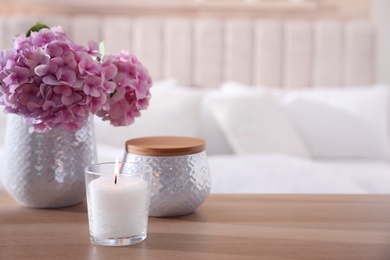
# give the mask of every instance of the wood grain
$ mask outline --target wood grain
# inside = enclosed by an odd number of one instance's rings
[[[130,153],[149,156],[179,156],[199,153],[205,151],[205,142],[203,139],[190,137],[176,136],[154,136],[150,137],[144,137],[132,139],[126,141],[126,151]]]
[[[148,238],[140,244],[126,247],[107,247],[91,244],[89,238],[86,204],[82,203],[72,207],[57,209],[33,209],[21,207],[8,197],[0,197],[0,259],[180,259],[312,259],[370,259],[381,260],[390,259],[390,195],[217,195],[213,194],[195,213],[186,216],[174,218],[150,218],[149,223]]]

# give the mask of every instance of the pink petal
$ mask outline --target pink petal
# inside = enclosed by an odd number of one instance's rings
[[[43,110],[47,110],[51,108],[51,107],[55,107],[55,103],[49,100],[46,100],[43,105],[42,108]]]
[[[43,77],[42,81],[46,84],[51,85],[58,85],[58,80],[54,77],[52,75],[48,75],[44,77]]]
[[[111,65],[103,68],[103,73],[105,77],[105,79],[110,80],[108,79],[113,79],[116,75],[118,72],[117,68],[115,67],[117,66]]]
[[[76,83],[76,75],[74,71],[69,70],[65,70],[62,75],[61,77],[61,81],[65,82],[70,85],[74,85],[72,84]]]
[[[35,111],[35,110],[39,109],[39,107],[36,103],[30,102],[28,102],[27,105],[27,109],[30,111]]]
[[[34,71],[37,76],[43,76],[47,74],[49,69],[48,65],[44,64],[40,65],[39,65],[34,68]]]

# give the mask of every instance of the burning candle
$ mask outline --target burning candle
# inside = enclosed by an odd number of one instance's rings
[[[151,171],[149,166],[147,174],[136,169],[138,165],[133,163],[120,163],[116,162],[115,167],[114,174],[99,174],[92,179],[88,178],[86,182],[89,217],[90,231],[92,241],[101,244],[116,245],[133,244],[146,239],[148,209],[149,205],[150,189],[150,179]],[[88,173],[86,168],[86,175],[91,174],[94,170],[88,171]],[[139,176],[141,172],[145,177]],[[107,168],[104,163],[102,168]]]

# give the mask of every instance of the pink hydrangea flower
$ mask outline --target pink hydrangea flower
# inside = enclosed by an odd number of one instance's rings
[[[104,119],[102,120],[109,120],[112,125],[117,126],[126,126],[132,124],[136,117],[140,116],[140,110],[147,109],[151,95],[149,91],[152,85],[152,80],[147,70],[138,60],[135,56],[123,51],[118,56],[110,55],[104,57],[103,64],[104,70],[111,66],[111,62],[116,67],[117,73],[113,78],[114,73],[105,73],[111,75],[107,78],[109,83],[114,83],[115,89],[109,96],[106,104],[96,114]]]
[[[5,111],[23,116],[32,126],[30,130],[41,132],[54,128],[61,128],[65,130],[72,131],[80,129],[84,120],[92,113],[96,114],[109,121],[116,126],[128,125],[134,122],[134,118],[140,115],[140,110],[147,108],[150,97],[149,90],[153,83],[147,71],[134,56],[124,52],[117,56],[109,55],[104,57],[101,63],[97,43],[90,41],[87,48],[73,42],[61,27],[42,28],[37,32],[32,32],[30,36],[18,35],[14,40],[14,49],[0,51],[0,104],[5,106]]]

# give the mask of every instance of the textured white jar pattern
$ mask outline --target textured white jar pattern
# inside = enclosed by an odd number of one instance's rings
[[[75,132],[69,132],[55,129],[45,133],[29,133],[27,125],[21,116],[10,114],[8,116],[5,143],[5,157],[6,161],[5,170],[2,176],[4,187],[9,194],[19,203],[27,207],[46,208],[64,207],[78,203],[85,197],[85,191],[84,168],[89,165],[96,162],[97,153],[94,132],[93,120],[92,116],[85,121],[82,128]]]
[[[129,153],[125,153],[124,161],[144,163],[151,166],[153,170],[151,185],[151,197],[149,211],[149,216],[164,217],[185,215],[195,211],[206,199],[210,193],[211,183],[211,179],[205,151],[200,153],[180,156],[147,156]]]

